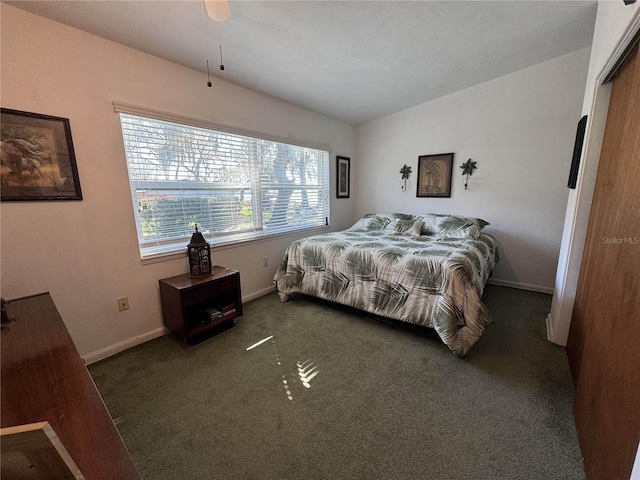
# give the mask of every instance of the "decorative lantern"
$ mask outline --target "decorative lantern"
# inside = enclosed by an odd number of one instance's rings
[[[194,278],[207,276],[211,275],[212,269],[210,249],[210,245],[206,241],[203,235],[198,231],[198,227],[196,223],[195,227],[195,231],[188,246],[188,253],[190,272],[190,277]]]

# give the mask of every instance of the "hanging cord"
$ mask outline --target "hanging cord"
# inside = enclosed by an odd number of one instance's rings
[[[204,37],[205,55],[206,59],[207,75],[207,85],[210,89],[212,87],[212,83],[210,77],[210,73],[208,55],[208,50],[206,30],[205,13],[205,5],[204,0],[202,0],[202,20]]]
[[[217,22],[218,24],[218,38],[220,57],[220,63],[219,67],[221,71],[224,71],[225,69],[223,62],[222,47],[222,37],[220,23],[222,22]],[[217,6],[218,8],[218,4],[216,4]]]

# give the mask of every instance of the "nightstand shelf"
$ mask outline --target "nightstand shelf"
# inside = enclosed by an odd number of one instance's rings
[[[212,275],[200,278],[190,278],[188,274],[181,275],[159,280],[164,322],[166,327],[180,338],[189,343],[195,343],[207,337],[216,333],[226,326],[233,326],[233,319],[242,315],[242,305],[239,272],[220,266],[214,266]]]

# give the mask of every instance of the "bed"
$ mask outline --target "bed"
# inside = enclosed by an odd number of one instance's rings
[[[481,219],[450,215],[429,214],[423,215],[372,213],[361,218],[349,229],[300,239],[290,244],[274,277],[274,282],[282,302],[286,302],[298,294],[313,296],[352,307],[378,316],[407,322],[432,328],[455,355],[464,357],[494,319],[481,300],[485,284],[498,259],[497,243],[494,237],[481,231],[488,223]]]

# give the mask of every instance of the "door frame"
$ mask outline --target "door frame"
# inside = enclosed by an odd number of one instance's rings
[[[567,219],[571,218],[569,224],[565,224],[556,278],[555,292],[552,301],[551,311],[546,317],[547,340],[566,347],[580,273],[589,221],[607,118],[612,85],[611,82],[604,83],[618,65],[619,61],[627,52],[629,47],[640,33],[640,8],[635,13],[595,80],[596,86],[592,94],[591,111],[582,113],[588,115],[584,143],[576,189],[570,195],[567,210]],[[574,194],[575,201],[572,205],[571,199]]]

